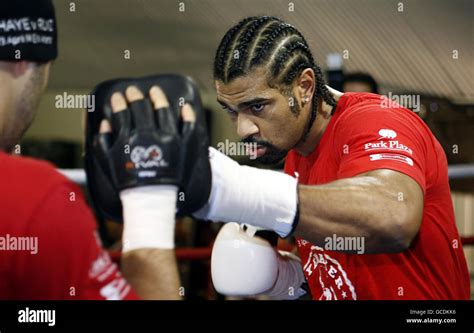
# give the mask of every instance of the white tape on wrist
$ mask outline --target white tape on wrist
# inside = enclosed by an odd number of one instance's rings
[[[144,248],[174,249],[175,218],[177,190],[177,186],[171,185],[153,185],[133,188],[124,190],[120,192],[120,197],[122,202],[124,219],[123,242],[123,252]]]
[[[207,205],[195,214],[196,217],[216,221],[222,221],[226,222],[233,221],[252,225],[277,232],[281,237],[285,237],[291,232],[297,209],[297,179],[283,173],[269,170],[264,170],[240,165],[225,155],[210,147],[210,158],[212,173],[212,188],[210,198]]]

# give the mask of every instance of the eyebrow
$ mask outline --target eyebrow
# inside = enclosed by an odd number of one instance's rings
[[[242,102],[238,104],[238,109],[244,109],[252,105],[257,104],[261,104],[269,101],[269,98],[258,97],[247,101]],[[228,105],[224,102],[218,99],[217,98],[217,102],[223,106],[226,107],[228,107]]]

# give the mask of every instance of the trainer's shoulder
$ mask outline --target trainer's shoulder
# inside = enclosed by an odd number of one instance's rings
[[[28,186],[32,188],[44,189],[52,185],[66,184],[70,183],[68,179],[56,170],[53,164],[48,162],[32,158],[15,155],[11,155],[1,152],[0,155],[0,178],[1,183],[8,186],[10,184],[16,188],[24,186]]]
[[[31,222],[37,215],[40,210],[51,206],[53,200],[54,211],[58,211],[61,205],[67,204],[67,200],[57,201],[57,193],[69,193],[73,192],[80,195],[80,189],[73,183],[57,171],[51,163],[30,158],[10,155],[4,153],[0,153],[0,183],[2,187],[2,191],[0,191],[0,232],[24,232],[31,227]],[[51,223],[59,223],[55,220],[45,219]],[[67,198],[67,194],[62,196]]]

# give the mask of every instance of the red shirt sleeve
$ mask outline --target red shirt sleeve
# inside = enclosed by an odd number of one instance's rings
[[[346,178],[377,169],[391,169],[407,175],[415,180],[425,192],[426,188],[426,170],[427,160],[426,156],[427,152],[425,139],[426,135],[421,119],[409,110],[400,108],[383,108],[371,106],[360,108],[347,109],[339,118],[335,129],[336,133],[334,141],[335,153],[338,163],[338,178]]]
[[[31,218],[31,227],[30,234],[37,237],[37,253],[33,255],[28,253],[20,254],[16,261],[18,266],[16,270],[21,287],[20,298],[35,299],[97,299],[102,300],[135,299],[139,298],[122,276],[116,264],[112,262],[108,254],[101,246],[96,230],[95,220],[89,208],[83,198],[79,187],[74,184],[66,182],[55,187],[38,207]]]

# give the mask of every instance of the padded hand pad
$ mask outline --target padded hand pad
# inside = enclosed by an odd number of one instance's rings
[[[129,112],[112,113],[110,99],[113,93],[120,92],[125,95],[126,88],[131,85],[137,86],[146,96],[153,85],[159,85],[169,100],[171,112],[156,112],[158,123],[166,123],[170,119],[160,119],[160,117],[174,117],[179,120],[179,113],[184,103],[189,103],[196,114],[195,133],[198,141],[195,146],[197,150],[196,159],[188,161],[179,167],[178,173],[184,173],[183,168],[187,168],[191,176],[187,177],[187,182],[180,184],[180,191],[177,202],[178,216],[188,215],[199,209],[207,203],[211,188],[211,174],[208,156],[208,148],[209,144],[205,118],[202,107],[198,89],[191,79],[179,75],[167,74],[136,78],[128,78],[109,80],[98,85],[90,94],[95,95],[95,111],[86,113],[86,132],[85,167],[88,180],[87,186],[97,213],[102,218],[115,221],[122,222],[122,207],[119,196],[120,189],[107,167],[107,161],[105,156],[98,152],[97,146],[110,147],[117,139],[117,133],[99,134],[99,127],[102,120],[106,119],[110,121],[113,128],[122,128],[124,124],[130,123],[130,119],[121,119],[125,117],[131,117],[135,127],[147,130],[152,126],[154,119],[149,117],[156,111],[148,112],[141,112],[150,105],[142,105],[146,100],[135,102],[129,104]]]

